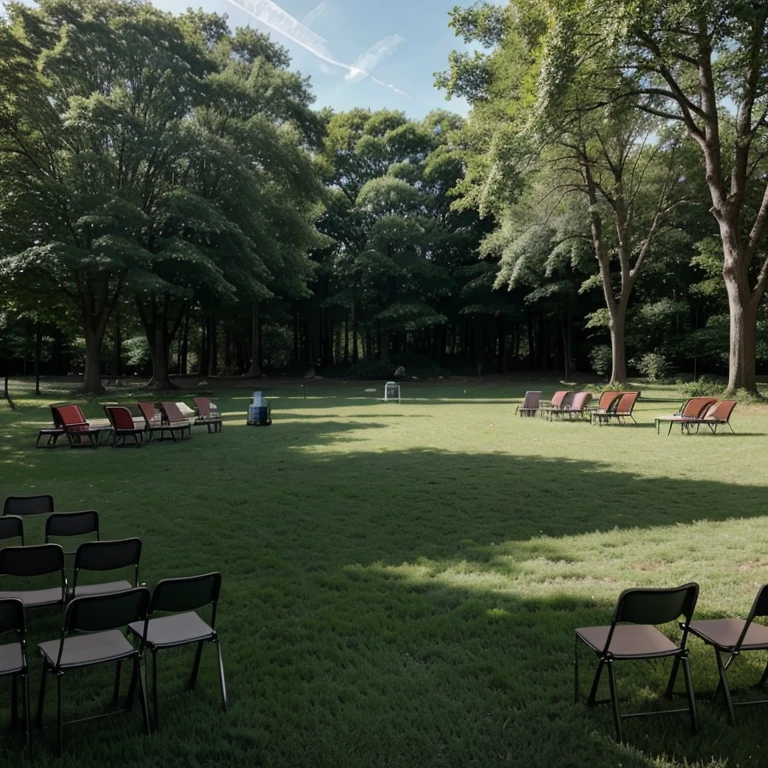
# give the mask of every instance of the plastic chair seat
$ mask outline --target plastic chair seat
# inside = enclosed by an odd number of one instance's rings
[[[680,648],[653,625],[617,625],[612,636],[609,652],[614,658],[624,658],[673,655],[679,653]],[[610,626],[580,628],[576,630],[576,635],[595,651],[599,653],[603,651],[610,630]]]
[[[137,651],[134,647],[118,629],[84,635],[71,636],[64,638],[64,647],[61,658],[61,668],[71,668],[115,661],[135,655]],[[38,648],[51,665],[55,665],[57,661],[61,644],[61,640],[51,640],[39,644]]]
[[[157,618],[149,620],[147,632],[147,644],[156,648],[180,645],[206,640],[214,636],[214,632],[211,628],[195,611]],[[143,636],[144,628],[143,622],[135,622],[129,625],[129,630],[138,637]]]
[[[22,647],[20,643],[11,643],[0,646],[0,676],[18,673],[24,670]]]
[[[745,624],[746,620],[731,618],[727,619],[704,620],[691,622],[690,627],[691,632],[709,644],[723,648],[731,648],[736,645]],[[751,622],[741,647],[744,650],[754,650],[768,648],[768,626]]]
[[[102,583],[90,585],[77,585],[73,591],[73,597],[78,597],[98,595],[115,593],[134,588],[132,584],[126,580],[118,580],[120,581]]]
[[[30,590],[4,591],[0,592],[0,599],[11,598],[16,598],[22,601],[25,608],[39,607],[49,605],[59,604],[63,602],[62,587],[53,587],[44,589]]]

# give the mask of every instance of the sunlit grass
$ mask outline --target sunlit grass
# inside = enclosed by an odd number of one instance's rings
[[[220,622],[232,707],[226,715],[219,712],[213,655],[205,656],[198,693],[181,693],[193,659],[184,650],[168,654],[161,666],[162,731],[144,740],[136,713],[65,730],[65,746],[72,765],[403,766],[657,766],[762,764],[764,708],[740,708],[737,728],[728,727],[720,708],[703,701],[716,682],[714,661],[699,644],[691,647],[694,682],[701,695],[702,734],[692,738],[681,715],[626,723],[627,747],[614,744],[609,711],[589,711],[572,703],[573,628],[608,621],[618,593],[625,587],[673,585],[694,579],[701,583],[700,616],[745,614],[758,585],[768,580],[765,451],[768,417],[763,407],[738,407],[732,421],[738,435],[656,435],[652,416],[675,411],[683,398],[667,388],[644,392],[635,426],[597,428],[585,423],[552,423],[513,416],[515,401],[528,388],[555,389],[550,383],[404,385],[402,405],[381,402],[361,383],[302,387],[289,383],[267,389],[275,424],[269,428],[246,428],[247,389],[215,393],[226,423],[218,436],[196,428],[192,441],[120,450],[33,450],[36,429],[49,419],[46,403],[69,397],[64,387],[39,399],[16,388],[17,411],[0,404],[0,486],[5,493],[51,492],[60,509],[96,508],[101,514],[104,537],[141,536],[145,544],[141,576],[151,587],[159,578],[219,569],[225,577]],[[640,664],[619,668],[619,685],[630,707],[654,706],[667,668]],[[107,701],[111,682],[108,672],[68,676],[64,698],[69,716],[99,708],[98,685]],[[30,645],[57,635],[59,617],[53,613],[30,615]],[[744,657],[734,668],[735,688],[757,681],[764,659]],[[51,765],[53,697],[42,737],[36,732],[38,762]],[[20,743],[0,739],[0,761],[20,762]],[[42,520],[30,520],[29,541],[42,540]],[[8,715],[9,685],[1,685],[0,716]],[[82,405],[90,418],[103,416],[97,401]],[[34,705],[40,673],[36,665],[32,678]],[[136,395],[108,395],[105,400],[137,400]]]

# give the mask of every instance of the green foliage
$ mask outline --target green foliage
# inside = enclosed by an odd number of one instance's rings
[[[594,372],[599,376],[604,377],[609,375],[611,371],[612,354],[610,346],[604,345],[597,345],[590,350],[589,355],[589,361]]]
[[[678,382],[675,386],[684,396],[689,397],[707,396],[720,397],[727,387],[727,378],[705,375],[692,382]]]
[[[659,381],[664,379],[668,376],[670,369],[670,363],[666,356],[658,352],[647,352],[632,362],[640,374],[651,381]]]
[[[347,378],[364,380],[391,380],[394,374],[395,364],[387,360],[363,359],[348,368],[346,375]]]

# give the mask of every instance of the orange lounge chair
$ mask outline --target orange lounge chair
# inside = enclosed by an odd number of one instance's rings
[[[730,418],[737,404],[736,400],[723,400],[709,407],[703,417],[697,421],[697,431],[700,424],[705,424],[711,429],[713,433],[716,433],[717,427],[721,425],[727,425],[731,432],[735,434],[734,430],[730,424]]]
[[[178,407],[175,402],[162,402],[160,405],[163,416],[161,423],[161,430],[169,431],[174,442],[177,440],[176,433],[180,433],[180,437],[183,441],[185,432],[191,440],[191,422],[185,418]]]
[[[622,395],[620,391],[606,391],[601,394],[598,403],[597,408],[591,411],[590,417],[591,423],[601,425],[603,421],[607,422]]]
[[[192,398],[197,412],[197,417],[193,425],[206,425],[209,433],[214,432],[219,432],[222,430],[223,420],[209,398],[204,397]]]
[[[98,426],[92,425],[87,421],[78,405],[64,405],[62,406],[51,406],[55,426],[60,427],[68,440],[70,447],[98,447],[100,434],[105,431],[111,431],[111,426]]]
[[[717,398],[699,396],[692,398],[685,402],[680,412],[667,416],[660,416],[655,418],[655,423],[658,435],[660,428],[660,422],[669,422],[668,436],[671,432],[672,426],[677,423],[681,425],[681,433],[690,429],[691,425],[699,423],[710,407],[717,403]]]
[[[124,406],[104,406],[105,413],[112,426],[113,432],[113,436],[112,447],[118,446],[118,440],[120,440],[120,445],[125,446],[127,438],[132,437],[138,449],[143,444],[144,436],[146,431],[143,426],[136,423],[129,408]]]
[[[633,411],[641,393],[638,391],[622,393],[616,401],[612,410],[608,415],[608,419],[615,418],[618,423],[624,423],[627,418],[631,418],[634,423],[637,423],[633,415]]]

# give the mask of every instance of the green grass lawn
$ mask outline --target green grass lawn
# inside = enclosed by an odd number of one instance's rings
[[[517,418],[514,399],[531,387],[554,391],[552,383],[514,381],[489,384],[404,385],[402,405],[380,403],[365,383],[310,385],[264,385],[274,409],[271,428],[246,428],[247,389],[219,391],[214,398],[226,417],[221,435],[196,428],[191,442],[153,444],[141,449],[33,450],[36,429],[50,418],[46,403],[67,397],[60,392],[18,397],[14,413],[0,403],[0,494],[53,493],[59,510],[97,509],[105,539],[140,535],[144,544],[141,578],[151,587],[159,578],[219,570],[224,574],[219,618],[231,711],[220,712],[214,650],[206,649],[197,692],[183,692],[194,654],[190,648],[161,654],[161,731],[141,737],[139,711],[65,728],[65,764],[81,766],[267,766],[271,768],[521,766],[765,766],[767,708],[738,708],[738,726],[728,727],[722,705],[706,701],[717,683],[713,657],[693,639],[692,668],[703,730],[693,738],[685,715],[625,721],[625,745],[614,742],[610,709],[573,705],[573,629],[608,622],[619,591],[630,586],[673,586],[693,579],[701,583],[698,618],[746,614],[758,585],[768,581],[768,408],[739,405],[732,420],[737,434],[656,435],[652,415],[674,412],[683,398],[668,388],[644,392],[636,426],[605,427]],[[662,707],[667,664],[628,663],[616,672],[624,710]],[[63,680],[67,716],[98,711],[111,693],[111,669],[72,673]],[[49,694],[44,732],[35,731],[37,764],[53,764],[55,687]],[[749,653],[733,667],[733,689],[756,682],[767,658]],[[60,614],[30,613],[30,646],[57,636]],[[21,763],[21,742],[0,736],[0,765]],[[9,717],[10,683],[0,680],[1,726]],[[29,544],[42,540],[42,520],[29,520]],[[582,679],[585,696],[593,667],[585,652]],[[40,676],[36,658],[31,679],[35,706]],[[98,403],[85,403],[86,416],[102,416]]]

